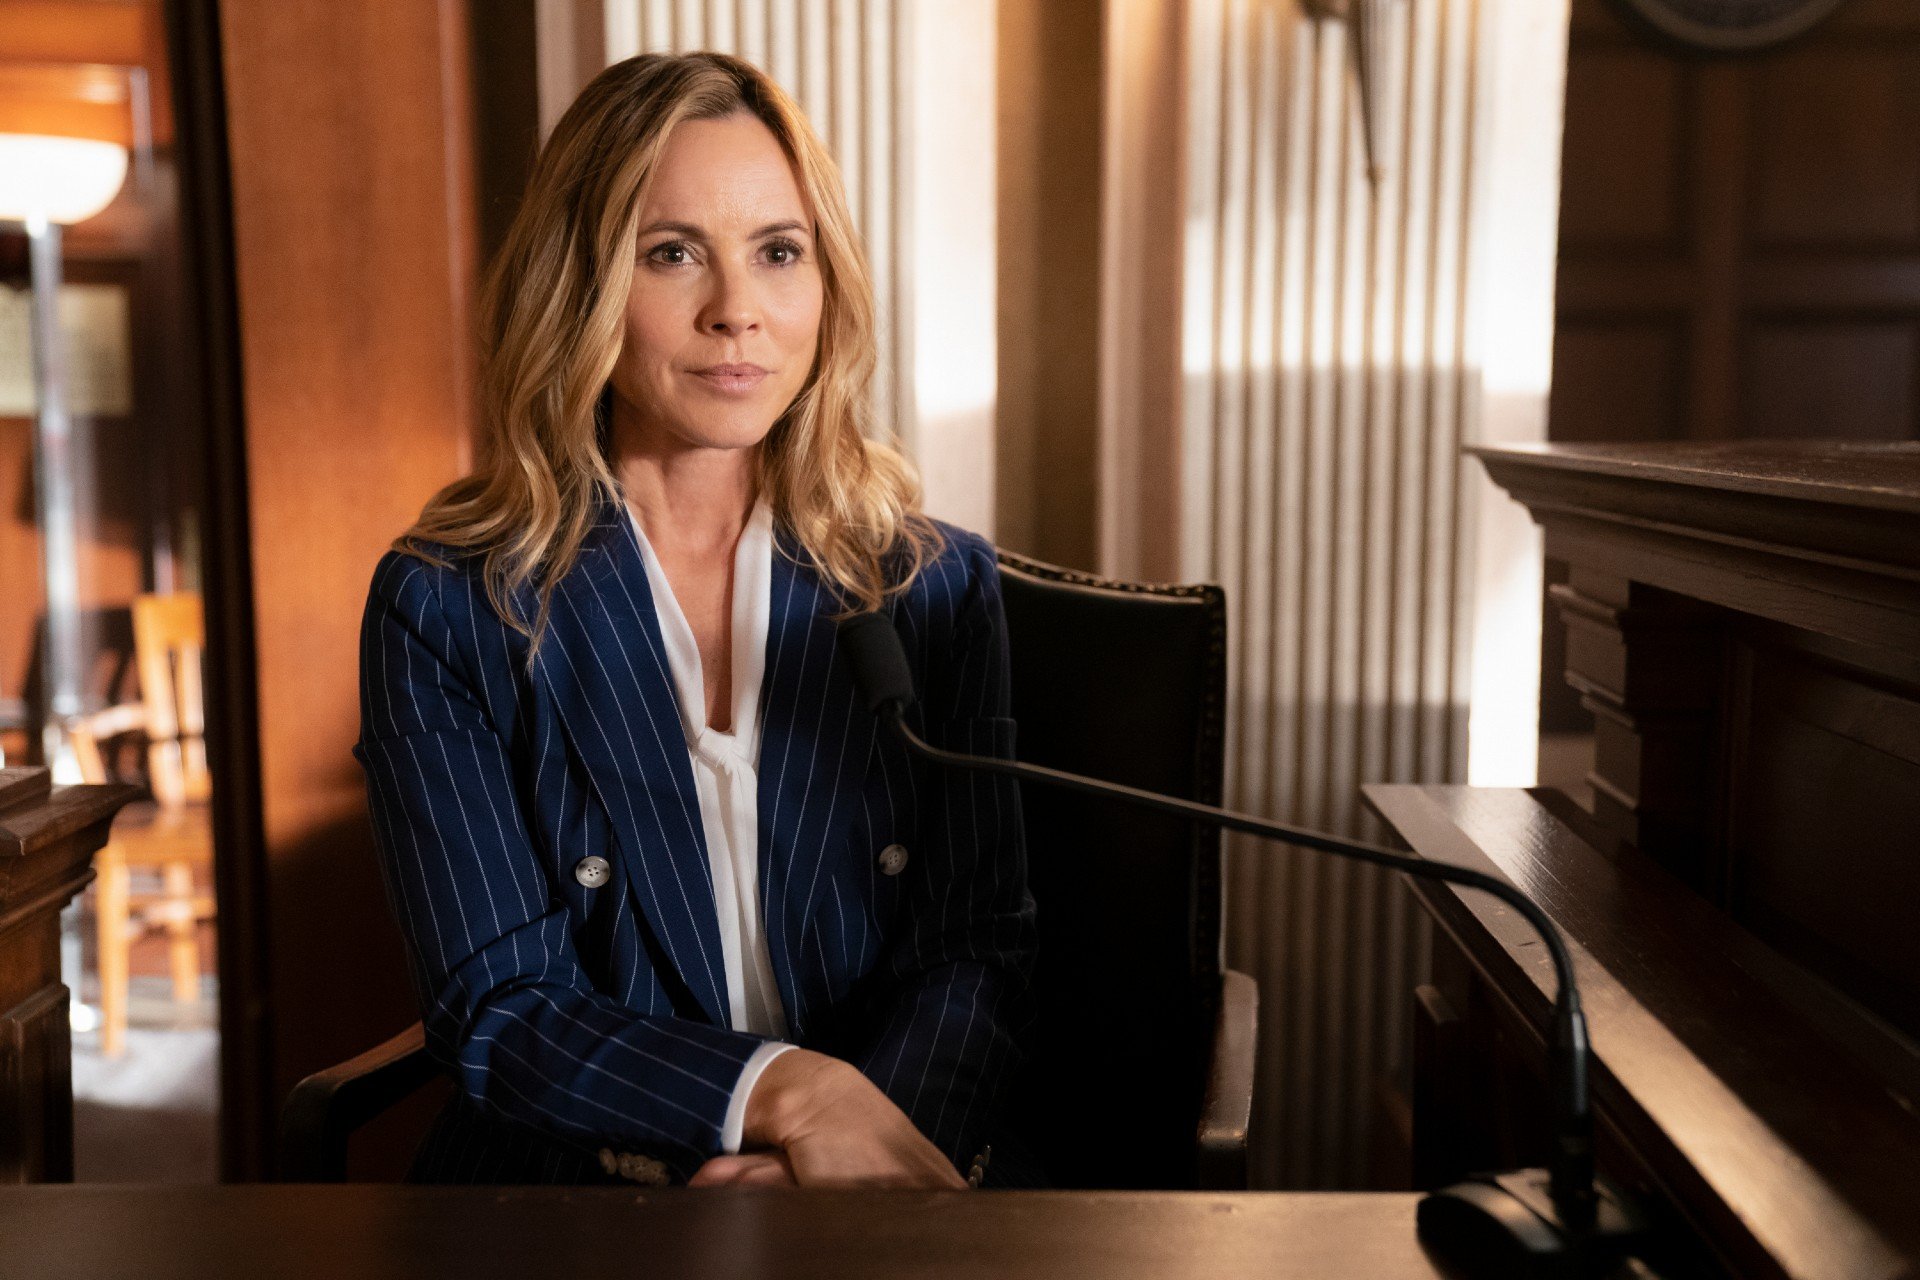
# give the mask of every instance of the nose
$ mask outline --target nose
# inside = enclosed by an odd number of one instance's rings
[[[749,271],[742,267],[727,265],[716,270],[712,277],[713,283],[711,294],[701,312],[701,326],[705,332],[739,335],[757,327],[761,310],[755,286]]]

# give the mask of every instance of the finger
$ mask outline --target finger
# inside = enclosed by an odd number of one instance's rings
[[[797,1187],[798,1183],[790,1169],[782,1162],[770,1160],[742,1170],[729,1185],[746,1186]]]
[[[688,1180],[688,1186],[709,1186],[730,1184],[758,1157],[737,1155],[721,1155],[707,1160]]]
[[[724,1158],[727,1164],[715,1170],[712,1179],[698,1184],[735,1186],[754,1185],[798,1185],[784,1152],[776,1151],[745,1153]]]

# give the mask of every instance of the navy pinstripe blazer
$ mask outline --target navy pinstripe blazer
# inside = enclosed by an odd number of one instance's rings
[[[384,882],[405,941],[430,1050],[461,1086],[423,1144],[411,1177],[432,1181],[580,1182],[604,1180],[602,1150],[652,1157],[682,1181],[718,1150],[726,1103],[759,1036],[731,1030],[711,876],[695,786],[641,552],[618,494],[604,493],[578,563],[555,588],[548,632],[530,669],[527,642],[490,609],[476,558],[439,547],[446,569],[389,550],[375,570],[362,628],[362,726],[354,754],[365,769]],[[1000,1088],[1016,1058],[1035,939],[1016,783],[925,767],[877,732],[836,649],[834,594],[790,534],[777,525],[758,767],[760,895],[770,956],[793,1042],[852,1061],[960,1167],[990,1137]],[[918,726],[936,744],[1011,756],[1007,649],[995,554],[983,537],[943,524],[947,550],[889,605],[915,670]],[[595,853],[613,863],[613,875],[591,889],[575,879],[576,864]],[[903,872],[883,875],[875,859],[895,842],[909,851]]]

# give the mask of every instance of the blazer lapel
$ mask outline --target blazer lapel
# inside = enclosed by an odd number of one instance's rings
[[[825,861],[842,840],[855,807],[877,734],[878,720],[860,708],[851,676],[838,654],[834,614],[840,602],[784,525],[776,524],[767,651],[761,702],[762,739],[757,764],[761,899],[770,959],[794,1035],[803,1033],[804,1013],[826,995],[824,965],[807,962],[800,952],[809,920],[829,887]]]
[[[621,853],[619,861],[646,916],[677,971],[714,1025],[731,1026],[711,871],[692,768],[643,560],[622,501],[607,493],[573,570],[555,588],[547,633],[537,660],[565,729],[611,822]]]

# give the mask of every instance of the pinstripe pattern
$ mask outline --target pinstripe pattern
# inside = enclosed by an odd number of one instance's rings
[[[429,1181],[602,1182],[601,1147],[655,1156],[681,1181],[718,1150],[727,1101],[760,1037],[731,1030],[713,889],[692,772],[640,549],[616,494],[607,493],[574,570],[555,588],[549,633],[529,670],[526,641],[492,613],[474,561],[442,548],[449,568],[388,552],[374,573],[362,631],[362,729],[354,754],[364,767],[389,903],[404,935],[430,1050],[461,1086],[422,1146],[413,1176]],[[777,527],[758,768],[760,886],[769,952],[793,1042],[854,1062],[962,1169],[990,1132],[1001,1082],[1014,1061],[1035,940],[1016,783],[931,770],[880,737],[835,652],[834,596],[785,530]],[[935,743],[1010,755],[1013,739],[998,573],[991,545],[976,535],[943,525],[949,547],[891,606],[922,692],[917,725]],[[578,884],[573,867],[594,852],[614,863],[615,875],[597,889]],[[879,874],[876,855],[893,842],[910,850],[901,875]]]

